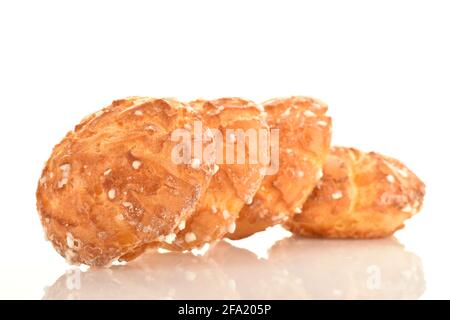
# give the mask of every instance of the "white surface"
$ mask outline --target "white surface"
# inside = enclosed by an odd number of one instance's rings
[[[449,6],[447,1],[316,1],[272,1],[162,1],[158,2],[136,1],[79,1],[70,3],[58,1],[2,1],[0,5],[0,137],[1,141],[0,176],[1,211],[0,236],[0,298],[43,298],[45,286],[51,286],[69,268],[44,239],[35,208],[35,191],[40,171],[52,148],[83,116],[108,104],[114,99],[132,95],[172,96],[182,99],[202,97],[242,96],[259,101],[272,97],[290,95],[311,95],[328,102],[334,122],[333,143],[382,152],[402,160],[427,183],[426,208],[396,235],[413,257],[422,259],[423,275],[417,277],[418,287],[399,291],[405,296],[416,298],[450,298],[448,288],[450,284],[449,229],[450,219],[448,190],[450,154],[448,149],[450,97],[450,77]],[[406,254],[399,247],[384,256],[381,248],[387,244],[382,241],[367,246],[374,248],[375,263],[358,253],[365,245],[332,243],[329,247],[317,244],[305,253],[292,245],[293,262],[297,254],[302,265],[311,261],[318,278],[330,272],[329,265],[347,268],[327,253],[338,245],[343,256],[357,255],[356,261],[366,268],[374,264],[391,265],[386,274],[396,274],[405,265],[396,263]],[[250,239],[242,245],[271,260],[265,251],[273,239],[282,238],[282,231],[275,229],[255,240]],[[347,296],[346,288],[335,288],[333,280],[317,282],[317,288],[306,287],[305,291],[332,292]],[[224,266],[222,271],[240,288],[239,272],[253,276],[244,262],[241,269],[231,271]],[[107,278],[89,277],[101,289],[111,283]],[[141,297],[156,297],[151,280],[145,288]],[[160,263],[161,270],[141,273],[137,277],[168,272],[166,263]],[[136,292],[124,279],[121,293]],[[344,273],[336,272],[336,281],[349,276]],[[394,276],[394,285],[403,286],[402,279]],[[301,277],[311,277],[309,272],[299,270]],[[46,297],[54,297],[57,283]],[[84,296],[82,291],[65,297]],[[315,261],[308,257],[321,260],[323,267]],[[426,289],[420,290],[421,278]],[[304,297],[299,293],[293,293],[293,297]],[[243,298],[250,293],[240,293]]]

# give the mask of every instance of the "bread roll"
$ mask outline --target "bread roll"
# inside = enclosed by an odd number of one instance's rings
[[[324,103],[312,98],[302,97],[291,97],[282,99],[276,99],[268,101],[263,104],[267,117],[267,121],[271,129],[279,129],[279,171],[275,174],[267,175],[263,181],[251,204],[244,206],[239,215],[236,232],[227,235],[232,239],[239,239],[247,237],[266,228],[283,222],[301,210],[303,204],[308,196],[322,176],[322,167],[328,154],[331,136],[331,119],[326,115],[327,107]]]
[[[37,207],[47,236],[59,253],[72,263],[82,263],[94,266],[105,266],[117,259],[128,260],[138,256],[150,242],[172,241],[181,222],[189,218],[206,189],[214,172],[215,158],[212,154],[199,164],[177,164],[172,161],[172,152],[177,145],[171,138],[171,133],[178,128],[190,128],[199,117],[192,108],[173,100],[135,97],[116,101],[110,106],[86,118],[55,147],[42,173],[37,192]]]
[[[389,236],[399,229],[403,228],[405,220],[410,218],[421,209],[425,192],[425,187],[418,177],[399,161],[373,152],[365,153],[352,148],[333,147],[324,168],[324,176],[304,205],[302,211],[289,219],[285,224],[286,228],[296,234],[309,237],[344,238],[376,238]]]
[[[179,251],[202,247],[203,245],[223,238],[228,232],[232,233],[236,227],[235,223],[240,211],[246,202],[251,202],[264,177],[264,169],[266,165],[257,158],[258,162],[252,162],[250,156],[251,152],[257,152],[258,146],[255,140],[251,141],[240,134],[252,131],[257,135],[261,129],[268,131],[268,127],[261,111],[256,104],[250,101],[238,98],[224,98],[212,101],[198,100],[190,103],[201,115],[204,125],[212,129],[217,129],[219,134],[215,140],[222,152],[220,162],[216,168],[217,172],[213,177],[207,191],[200,201],[194,214],[187,220],[184,228],[178,232],[175,242],[171,244],[163,244],[163,248]],[[244,162],[238,164],[238,151],[242,140],[244,149],[242,151],[245,155]],[[231,151],[233,161],[227,164],[227,156]],[[220,147],[219,142],[223,142]]]

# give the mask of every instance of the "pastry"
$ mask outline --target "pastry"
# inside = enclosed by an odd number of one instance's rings
[[[285,224],[286,228],[296,234],[308,237],[343,238],[373,238],[386,237],[404,227],[404,221],[410,218],[421,209],[425,193],[425,186],[415,174],[399,161],[373,152],[365,153],[352,148],[333,147],[324,168],[324,175],[321,181],[316,187],[304,205],[301,212],[291,217]]]
[[[252,203],[246,205],[239,214],[235,232],[228,234],[229,238],[234,240],[244,238],[269,227],[282,223],[300,211],[308,196],[322,176],[322,166],[328,154],[331,137],[331,119],[326,115],[327,107],[324,103],[312,98],[302,97],[289,97],[291,98],[276,99],[268,101],[263,104],[267,117],[267,121],[270,128],[279,130],[279,170],[265,177],[260,188],[253,199]],[[278,161],[277,157],[272,157],[272,161]]]
[[[149,243],[163,241],[172,242],[180,225],[189,218],[206,189],[214,173],[215,155],[205,153],[203,161],[192,159],[190,163],[177,164],[172,161],[173,153],[179,143],[173,141],[172,133],[181,127],[191,133],[194,121],[199,121],[198,115],[193,108],[175,100],[134,97],[113,102],[110,106],[86,118],[55,147],[42,173],[37,192],[37,206],[46,235],[57,251],[71,263],[77,264],[82,263],[93,266],[105,266],[118,259],[129,260],[139,255]],[[205,148],[214,141],[201,140]]]
[[[211,129],[214,134],[216,143],[218,148],[216,153],[217,159],[216,172],[212,179],[206,192],[200,200],[194,213],[185,223],[172,244],[163,243],[162,247],[171,250],[180,251],[200,248],[204,245],[222,239],[226,233],[233,233],[236,227],[235,223],[240,211],[245,204],[251,202],[264,177],[266,164],[257,157],[251,159],[252,153],[257,156],[258,147],[257,140],[245,139],[245,133],[257,138],[259,133],[264,130],[268,132],[268,127],[260,108],[253,102],[238,98],[225,98],[211,101],[199,100],[190,103],[199,113],[205,126]],[[238,151],[241,147],[243,158],[238,160]]]

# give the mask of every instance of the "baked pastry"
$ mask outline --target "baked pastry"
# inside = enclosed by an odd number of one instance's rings
[[[170,250],[181,251],[201,247],[205,244],[222,239],[226,233],[233,233],[236,227],[235,221],[245,203],[250,203],[261,184],[265,173],[264,169],[267,165],[257,157],[252,160],[252,155],[257,156],[259,133],[264,130],[269,131],[265,120],[264,115],[256,104],[250,101],[238,98],[224,98],[210,101],[198,100],[190,103],[200,114],[204,124],[213,132],[217,146],[217,159],[216,172],[212,179],[206,192],[200,200],[194,213],[186,222],[184,229],[179,231],[174,242],[170,244],[164,243],[160,246]],[[245,138],[245,133],[254,134],[255,140]],[[239,148],[245,157],[238,159]]]
[[[267,121],[271,130],[279,128],[279,170],[275,174],[267,175],[263,181],[251,204],[244,206],[236,223],[237,228],[234,233],[227,234],[230,239],[239,239],[247,237],[266,228],[283,222],[301,210],[303,204],[308,196],[322,176],[322,167],[328,154],[331,137],[331,119],[326,115],[327,107],[324,103],[312,98],[302,97],[292,97],[281,99],[276,99],[268,101],[263,104],[267,117]],[[272,155],[272,162],[277,160],[276,155]]]
[[[405,220],[411,217],[421,209],[425,192],[425,187],[418,177],[399,161],[373,152],[365,153],[352,148],[333,147],[324,168],[324,176],[304,205],[301,212],[291,217],[285,224],[286,228],[295,234],[310,237],[345,238],[375,238],[389,236],[399,229],[403,228]]]
[[[191,163],[178,164],[172,161],[172,153],[179,145],[170,134],[180,127],[192,132],[193,122],[200,120],[194,109],[174,100],[135,97],[112,102],[110,106],[86,118],[55,147],[42,173],[37,192],[37,207],[47,236],[59,253],[72,263],[82,263],[94,266],[105,266],[118,259],[129,260],[140,254],[149,243],[162,241],[171,242],[175,239],[175,231],[189,218],[206,189],[214,173],[215,155],[205,153],[203,161],[193,158]],[[204,139],[200,142],[206,147],[213,142]]]
[[[37,190],[37,206],[46,235],[58,252],[71,263],[104,266],[116,260],[132,260],[149,248],[161,248],[177,251],[191,250],[223,238],[240,239],[277,224],[282,224],[295,234],[312,237],[349,238],[372,238],[388,236],[403,226],[403,222],[421,209],[425,190],[424,184],[399,161],[374,153],[366,153],[350,148],[333,148],[329,157],[331,133],[331,119],[326,115],[327,106],[318,100],[304,97],[292,97],[267,101],[261,107],[250,101],[239,98],[225,98],[211,101],[198,100],[185,104],[172,99],[157,99],[145,97],[132,97],[113,102],[109,107],[87,117],[55,147],[42,173]]]

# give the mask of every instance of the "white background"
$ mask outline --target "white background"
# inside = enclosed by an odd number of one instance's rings
[[[396,235],[406,248],[422,259],[426,288],[421,298],[450,298],[450,260],[448,246],[450,241],[449,172],[450,155],[448,150],[450,97],[450,8],[447,1],[218,1],[192,1],[4,1],[0,2],[0,137],[1,141],[0,176],[1,213],[0,230],[0,298],[42,298],[45,286],[49,286],[69,268],[44,239],[35,208],[35,191],[40,171],[52,148],[82,117],[107,105],[114,99],[133,95],[168,96],[181,99],[242,96],[259,102],[272,97],[291,95],[310,95],[328,102],[334,122],[333,143],[381,152],[402,160],[427,183],[426,208]],[[262,251],[263,240],[249,245],[256,251]]]

